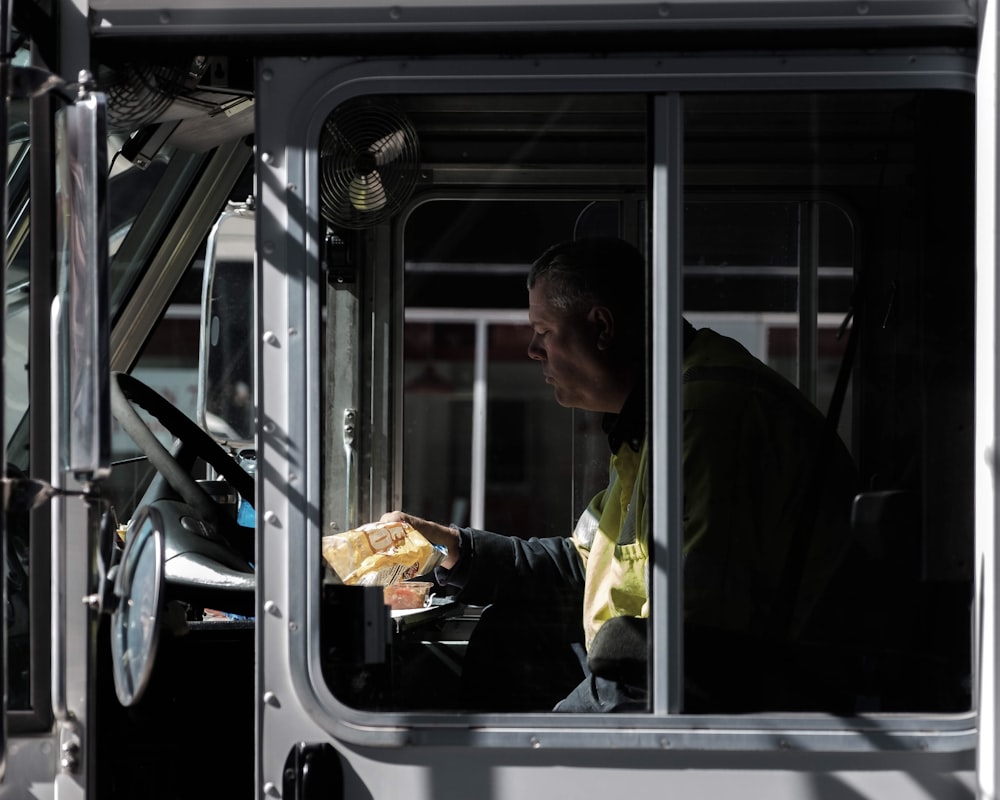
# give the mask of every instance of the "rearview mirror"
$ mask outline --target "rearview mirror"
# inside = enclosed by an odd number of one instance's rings
[[[201,349],[200,353],[197,410],[199,424],[221,443],[236,449],[253,446],[255,422],[254,377],[254,212],[252,203],[238,205],[230,203],[215,225],[208,240],[203,279]]]
[[[59,382],[65,389],[58,397],[58,413],[64,417],[65,440],[60,443],[60,464],[82,482],[104,477],[110,472],[109,382],[110,378],[108,342],[109,308],[108,288],[107,167],[107,137],[105,97],[82,86],[76,101],[57,112],[55,131],[56,177],[57,298],[53,309],[55,341],[54,362],[60,366]]]

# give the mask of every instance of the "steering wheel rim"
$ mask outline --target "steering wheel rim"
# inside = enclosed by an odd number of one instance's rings
[[[206,520],[218,521],[218,505],[156,437],[135,409],[136,404],[158,420],[175,437],[185,445],[194,448],[195,455],[209,464],[253,507],[254,503],[254,480],[213,438],[155,390],[127,373],[112,372],[110,384],[111,413],[153,466],[181,498]]]

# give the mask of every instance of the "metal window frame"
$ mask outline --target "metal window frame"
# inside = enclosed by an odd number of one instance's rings
[[[641,715],[540,715],[373,713],[343,706],[322,681],[318,652],[320,551],[317,546],[321,471],[318,347],[299,334],[314,329],[320,294],[316,141],[325,116],[337,105],[355,95],[384,92],[422,94],[483,92],[644,92],[653,95],[658,134],[667,131],[656,163],[678,158],[679,101],[683,92],[732,90],[733,75],[739,75],[739,90],[974,89],[974,65],[959,53],[933,53],[920,57],[890,53],[688,57],[614,57],[598,61],[564,57],[511,60],[420,59],[321,60],[265,59],[258,65],[258,194],[262,211],[258,245],[263,319],[259,385],[263,423],[261,446],[265,480],[260,488],[263,513],[259,577],[258,682],[284,699],[261,706],[262,725],[295,732],[296,739],[332,736],[354,744],[377,746],[455,744],[489,747],[560,747],[738,751],[799,750],[817,753],[938,751],[966,765],[976,743],[976,714],[843,718],[827,715],[683,716],[670,713],[679,706],[679,671],[657,679],[655,712]],[[672,281],[679,279],[680,245],[662,230],[652,239],[653,295],[670,309],[654,333],[653,367],[678,375],[681,298]],[[670,431],[654,432],[654,507],[670,509],[664,530],[678,531],[679,458],[662,447]],[[654,612],[663,614],[680,587],[677,534],[661,533],[655,539],[657,563],[674,563],[653,578]],[[667,170],[654,171],[652,202],[657,215],[678,213],[679,179]],[[676,613],[665,631],[654,636],[654,657],[679,663],[679,622]],[[679,404],[679,381],[652,398],[655,413],[668,420]],[[266,736],[264,759],[284,757],[269,751]]]

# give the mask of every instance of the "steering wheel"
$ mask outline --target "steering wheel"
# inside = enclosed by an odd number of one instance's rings
[[[254,502],[254,480],[213,438],[155,390],[130,375],[113,371],[110,386],[111,412],[156,470],[176,493],[204,519],[219,522],[218,505],[190,474],[195,462],[199,457],[210,465],[252,506]],[[181,451],[186,457],[172,455],[157,438],[134,408],[138,405],[158,420],[181,444]],[[182,462],[189,462],[189,467],[182,466]]]

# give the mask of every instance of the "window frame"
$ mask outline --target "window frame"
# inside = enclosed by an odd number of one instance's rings
[[[781,59],[780,69],[770,57],[647,58],[640,56],[595,60],[555,57],[522,62],[429,58],[416,61],[372,59],[368,61],[267,59],[258,66],[262,87],[259,137],[260,259],[262,331],[290,331],[290,336],[261,345],[258,390],[264,422],[261,453],[267,473],[294,476],[295,485],[267,479],[259,490],[265,510],[262,552],[263,599],[284,597],[288,613],[265,615],[258,639],[261,654],[259,678],[279,676],[309,696],[313,723],[338,739],[364,745],[441,744],[452,742],[458,729],[465,745],[599,748],[628,746],[641,749],[755,750],[792,749],[817,752],[900,751],[972,752],[976,741],[976,713],[843,717],[824,715],[678,716],[680,693],[680,627],[679,599],[680,463],[664,444],[680,427],[681,253],[677,236],[682,205],[680,171],[664,165],[681,163],[681,95],[686,92],[729,90],[729,75],[741,75],[740,90],[973,89],[974,66],[959,55],[930,55],[918,64],[901,55],[883,53],[853,56],[790,55]],[[650,184],[650,213],[672,225],[653,226],[649,250],[652,279],[651,302],[668,311],[654,319],[651,369],[674,377],[651,397],[653,418],[674,420],[672,429],[655,425],[652,497],[657,513],[653,546],[668,568],[656,570],[652,583],[653,613],[669,620],[653,637],[653,659],[672,668],[655,676],[653,711],[636,715],[462,714],[360,711],[341,704],[325,685],[319,665],[320,530],[308,509],[321,505],[320,347],[295,335],[301,330],[314,331],[324,283],[319,267],[317,144],[323,120],[337,105],[355,95],[404,92],[413,94],[591,92],[599,82],[602,91],[652,94],[655,147]],[[389,365],[402,363],[389,339],[375,333],[372,396],[391,384],[374,381]],[[374,276],[372,304],[402,320],[402,298],[394,296],[385,276]],[[304,471],[292,470],[288,455],[267,439],[277,429],[305,449]],[[269,525],[286,528],[281,537],[269,536]],[[371,417],[385,419],[386,407],[377,407]],[[307,392],[296,396],[302,374]],[[308,576],[292,585],[286,575]],[[375,461],[372,473],[389,468]]]

